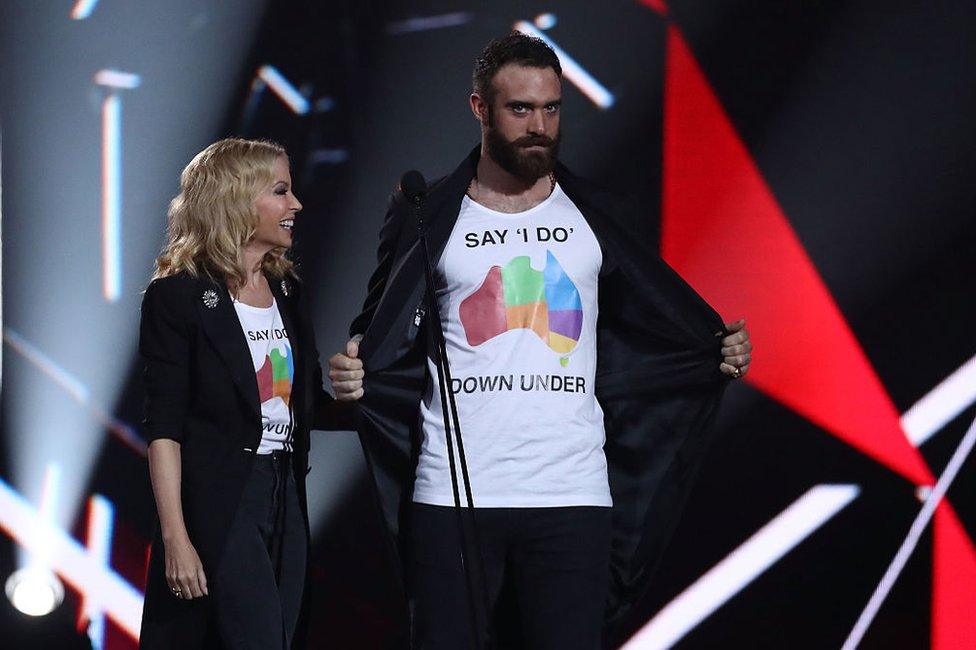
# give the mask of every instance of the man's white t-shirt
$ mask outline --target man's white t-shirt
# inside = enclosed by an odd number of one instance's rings
[[[276,450],[291,450],[291,437],[292,423],[290,402],[292,385],[294,377],[294,361],[289,339],[280,315],[276,301],[268,308],[255,307],[235,300],[234,305],[248,345],[256,375],[261,405],[262,427],[262,437],[257,453],[264,455]]]
[[[603,447],[605,440],[603,412],[594,395],[598,277],[603,258],[598,241],[579,210],[557,185],[546,200],[525,212],[509,214],[491,210],[464,196],[456,224],[436,268],[436,295],[443,327],[475,507],[612,506]],[[426,504],[454,505],[436,366],[428,359],[430,382],[420,410],[422,437],[413,501]],[[458,477],[462,504],[467,504],[458,463]]]

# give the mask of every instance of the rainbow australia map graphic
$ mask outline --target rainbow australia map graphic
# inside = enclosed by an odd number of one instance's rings
[[[547,251],[546,263],[542,272],[532,268],[529,255],[512,258],[504,267],[492,266],[481,286],[460,303],[459,316],[469,345],[477,346],[507,331],[524,328],[532,331],[557,354],[567,355],[577,346],[582,328],[583,316],[581,301],[577,288],[551,252]],[[568,356],[561,356],[560,363],[565,367],[568,362]]]
[[[256,373],[259,392],[260,402],[263,403],[276,397],[281,397],[287,407],[289,404],[294,372],[294,364],[289,348],[284,348],[285,356],[278,349],[273,348],[265,358],[263,365]]]

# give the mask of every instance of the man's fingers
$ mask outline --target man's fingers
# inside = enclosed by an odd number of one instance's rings
[[[726,357],[736,355],[748,354],[752,351],[752,346],[750,342],[746,341],[744,344],[728,346],[729,347],[723,347],[721,351],[722,355]]]
[[[740,377],[744,377],[747,374],[748,370],[750,364],[747,363],[746,365],[740,367]]]
[[[739,331],[744,328],[746,323],[745,319],[739,319],[739,320],[732,322],[726,324],[726,328],[730,333],[734,333]]]
[[[359,399],[363,396],[364,392],[364,388],[360,388],[356,390],[351,392],[336,392],[336,400],[344,402],[355,401]]]
[[[336,370],[334,369],[329,371],[328,376],[333,382],[342,381],[351,381],[364,379],[363,378],[365,374],[363,370]]]
[[[745,355],[740,355],[724,356],[724,362],[729,365],[740,368],[747,365],[751,362],[751,356],[747,354]]]
[[[749,340],[748,334],[745,330],[741,330],[727,336],[722,339],[722,345],[728,347],[735,345],[739,345],[743,344]]]
[[[352,358],[340,353],[338,353],[329,358],[330,369],[341,370],[361,370],[363,365],[361,360]]]
[[[736,367],[724,362],[720,364],[720,370],[725,374],[731,377],[735,376]]]
[[[336,381],[332,382],[333,389],[338,393],[350,393],[362,388],[362,380],[354,380],[352,381]]]

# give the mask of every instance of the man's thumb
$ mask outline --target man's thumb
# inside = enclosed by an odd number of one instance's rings
[[[346,345],[346,355],[351,358],[357,358],[358,354],[359,345],[358,341],[354,340],[349,340]]]

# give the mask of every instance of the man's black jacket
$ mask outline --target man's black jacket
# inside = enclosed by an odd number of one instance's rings
[[[598,290],[596,396],[605,413],[606,451],[613,508],[610,592],[607,610],[608,633],[645,590],[672,532],[710,439],[711,423],[727,381],[720,371],[722,337],[726,331],[719,316],[658,256],[635,239],[640,218],[633,204],[578,178],[559,164],[555,172],[558,183],[582,213],[601,246],[603,259]],[[371,278],[363,312],[351,323],[350,334],[364,334],[359,350],[365,369],[365,393],[360,402],[360,436],[377,491],[380,509],[400,568],[407,508],[411,498],[419,442],[418,409],[427,380],[428,336],[418,335],[425,327],[425,264],[419,240],[416,215],[399,193],[395,192],[380,235],[378,267]],[[465,192],[474,175],[481,150],[477,147],[453,173],[431,186],[423,210],[431,256],[435,265],[454,227]]]

